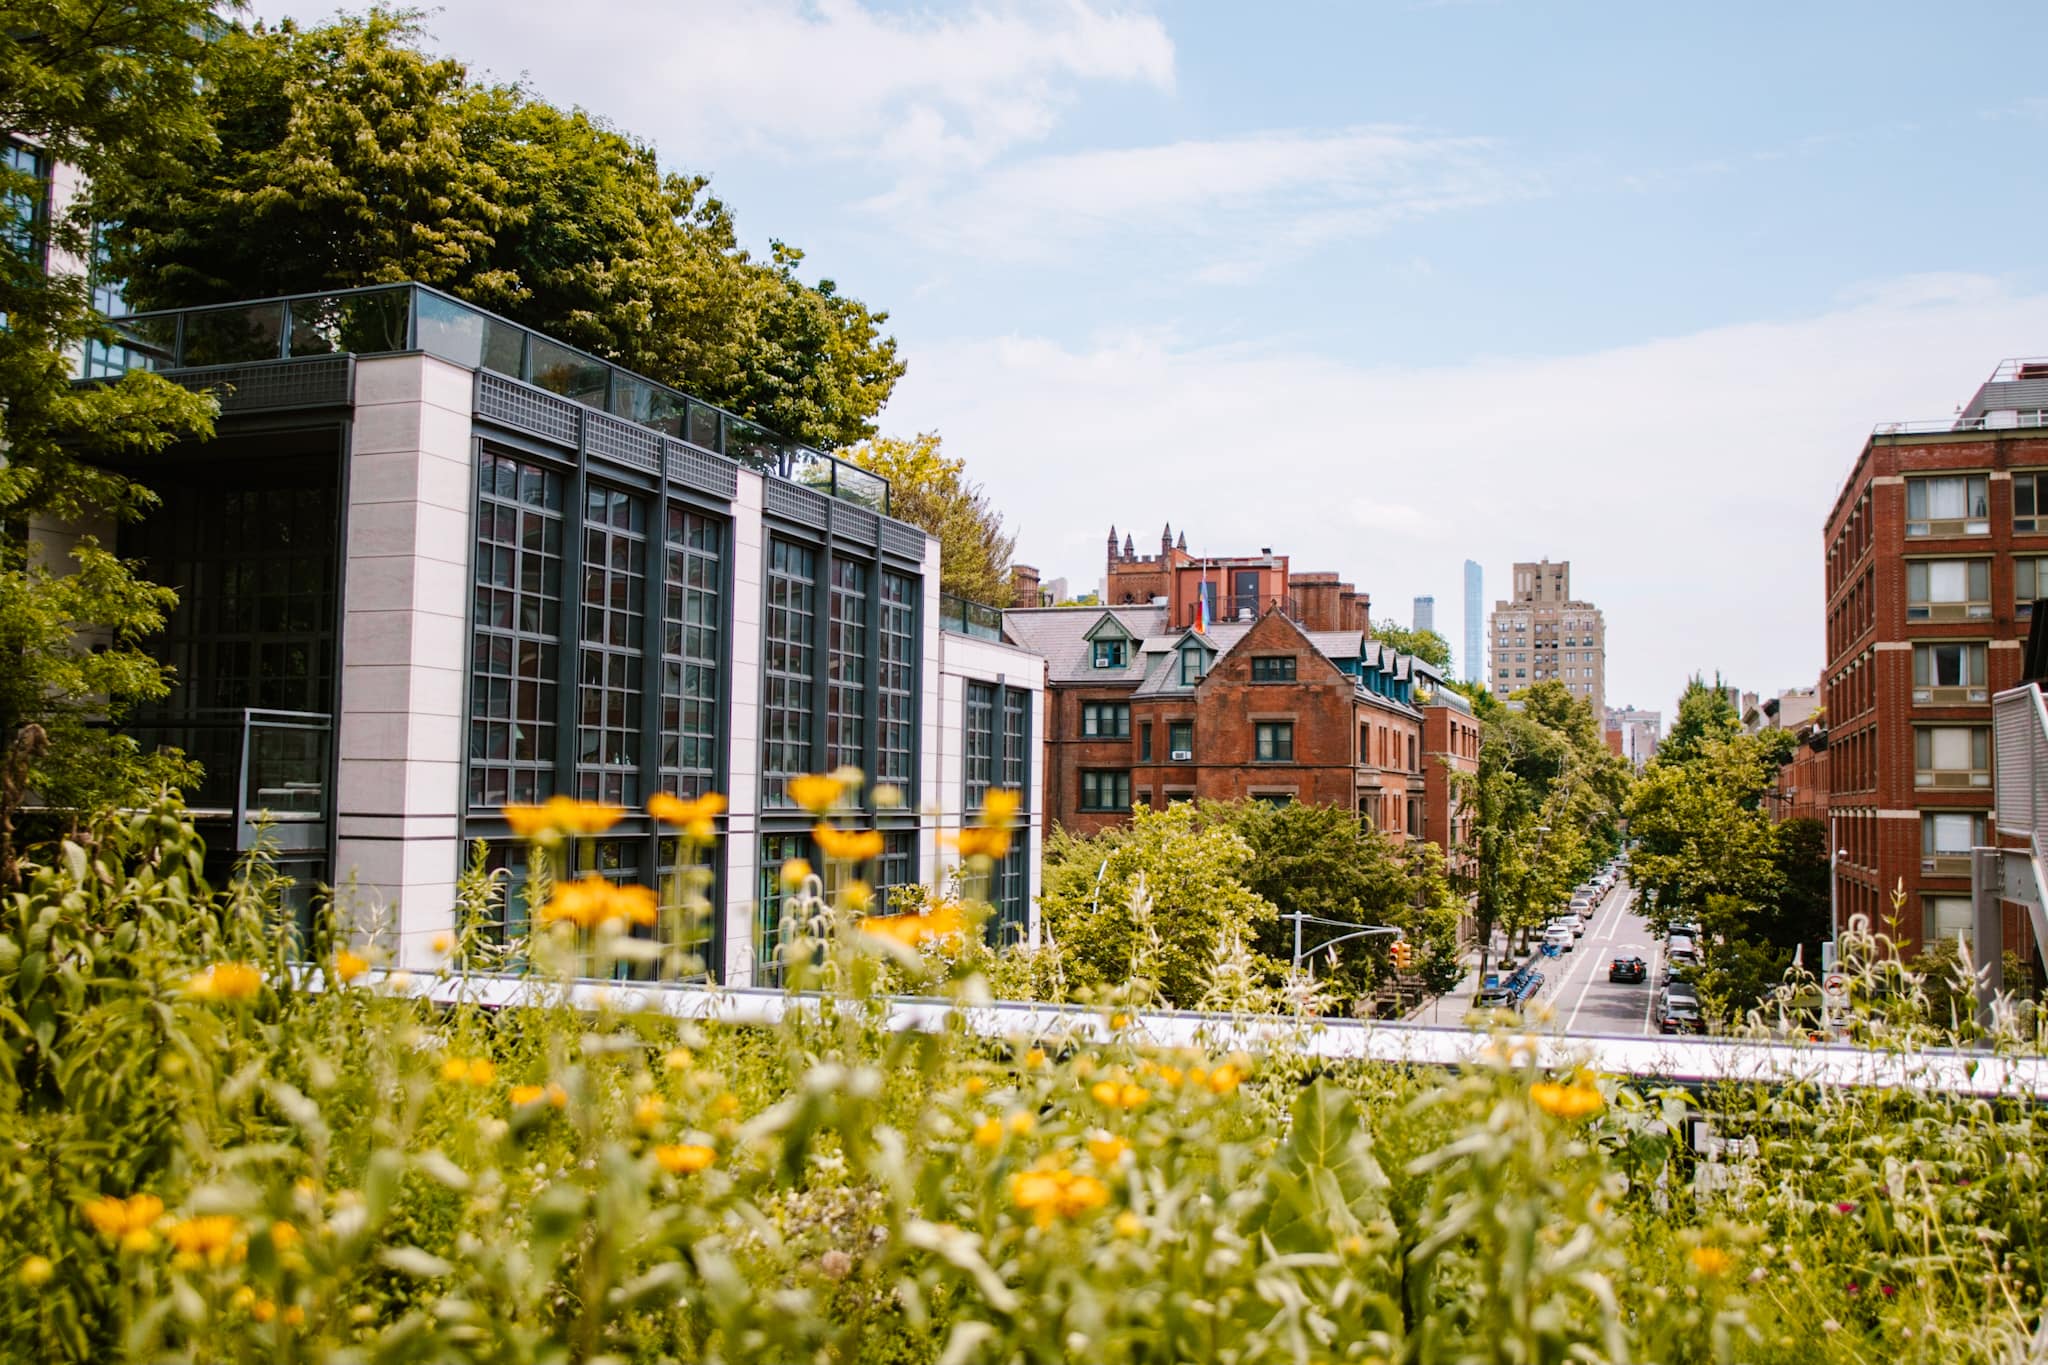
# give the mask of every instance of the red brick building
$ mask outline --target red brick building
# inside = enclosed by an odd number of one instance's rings
[[[1418,693],[1424,721],[1424,821],[1422,837],[1444,849],[1451,871],[1475,876],[1477,869],[1473,838],[1476,810],[1464,799],[1455,774],[1477,775],[1482,731],[1465,698],[1454,691],[1438,686]]]
[[[1426,837],[1432,794],[1441,805],[1436,820],[1446,832],[1471,823],[1462,811],[1452,811],[1451,781],[1432,787],[1424,716],[1441,710],[1440,740],[1455,761],[1476,764],[1476,727],[1454,693],[1418,694],[1442,681],[1430,667],[1378,644],[1362,631],[1310,631],[1274,604],[1255,620],[1222,621],[1203,632],[1171,625],[1163,605],[1010,610],[1003,615],[1006,637],[1048,659],[1048,708],[1045,809],[1061,826],[1086,834],[1123,822],[1136,802],[1160,807],[1176,799],[1255,799],[1342,805],[1398,839]]]
[[[1832,845],[1841,852],[1836,884],[1838,929],[1857,913],[1884,928],[1896,888],[1904,887],[1898,934],[1921,944],[1970,928],[1968,849],[1994,839],[1990,697],[2018,682],[2032,599],[2048,589],[2048,439],[2048,362],[2006,362],[1958,417],[1937,423],[1882,426],[1868,439],[1825,524],[1827,666],[1822,678],[1826,739],[1787,784],[1803,793],[1825,790]],[[2032,953],[2023,912],[2007,906],[2006,945]]]
[[[1163,532],[1158,556],[1139,556],[1128,533],[1119,549],[1115,527],[1109,531],[1104,603],[1111,606],[1164,605],[1170,627],[1192,626],[1196,622],[1198,602],[1207,601],[1209,623],[1254,620],[1276,607],[1311,631],[1370,631],[1370,598],[1332,572],[1292,573],[1288,557],[1265,549],[1255,556],[1195,557],[1187,552],[1184,532],[1176,541],[1170,523]]]

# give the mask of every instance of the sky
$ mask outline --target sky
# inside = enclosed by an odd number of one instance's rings
[[[1099,581],[1109,526],[1153,550],[1167,521],[1198,555],[1286,551],[1297,569],[1335,570],[1372,594],[1375,616],[1407,624],[1414,595],[1434,594],[1439,631],[1462,649],[1462,561],[1482,562],[1489,607],[1518,559],[1569,559],[1574,591],[1606,613],[1608,702],[1669,710],[1688,675],[1704,671],[1763,693],[1816,681],[1823,651],[1822,519],[1874,423],[1950,415],[2005,356],[2048,354],[2047,216],[2048,76],[2001,54],[2043,49],[2048,7],[2036,3],[1663,5],[1467,0],[1271,4],[1024,0],[909,5],[868,0],[447,0],[425,20],[435,48],[654,143],[668,169],[709,175],[754,249],[778,238],[805,249],[804,270],[887,312],[910,369],[880,419],[887,435],[937,430],[1018,533],[1018,558],[1081,588]],[[258,0],[258,14],[319,19],[333,6]]]

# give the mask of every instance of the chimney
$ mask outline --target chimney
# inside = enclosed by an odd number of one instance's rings
[[[1017,563],[1012,566],[1011,574],[1012,606],[1019,608],[1034,608],[1042,606],[1039,571],[1033,566]]]

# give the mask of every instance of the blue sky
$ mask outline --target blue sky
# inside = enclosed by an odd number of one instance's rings
[[[1610,702],[1667,707],[1691,670],[1717,670],[1758,691],[1813,681],[1821,663],[1821,519],[1872,423],[1951,412],[2004,355],[2048,353],[2048,287],[2040,269],[2048,83],[2014,55],[2043,50],[2048,8],[2036,5],[1352,3],[1267,5],[1008,0],[957,6],[826,0],[449,1],[428,22],[440,48],[654,141],[672,168],[710,174],[754,245],[777,235],[808,250],[807,268],[890,313],[912,369],[882,421],[886,431],[939,430],[1021,531],[1020,558],[1092,585],[1110,522],[1151,544],[1169,519],[1199,553],[1286,548],[1298,567],[1340,570],[1405,621],[1413,594],[1435,593],[1440,630],[1460,642],[1460,562],[1481,559],[1493,596],[1516,558],[1570,558],[1577,590],[1608,613]]]

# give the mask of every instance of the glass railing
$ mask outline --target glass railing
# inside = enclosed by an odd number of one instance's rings
[[[229,708],[130,722],[120,728],[147,750],[173,747],[202,766],[201,779],[184,793],[194,814],[233,818],[237,850],[253,847],[259,827],[271,827],[279,832],[273,842],[286,849],[323,844],[330,811],[328,784],[333,724],[326,713]]]
[[[999,608],[942,593],[940,601],[941,629],[973,638],[995,641],[1002,641],[1002,612]]]
[[[766,475],[793,482],[885,515],[890,507],[889,481],[827,453],[785,439],[767,428],[433,289],[410,283],[223,305],[140,313],[112,319],[122,339],[106,369],[181,369],[340,354],[372,355],[422,351],[459,365],[506,375],[663,433]]]

